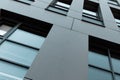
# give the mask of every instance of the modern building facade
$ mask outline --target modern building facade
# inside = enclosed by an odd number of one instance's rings
[[[120,35],[120,0],[0,0],[0,80],[120,80]]]

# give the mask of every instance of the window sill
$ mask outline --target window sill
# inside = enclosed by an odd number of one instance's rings
[[[46,10],[52,12],[65,16],[67,16],[67,11],[64,12],[66,13],[58,12],[60,11],[64,11],[59,9],[57,10],[60,10],[58,11],[52,10],[48,8],[51,8],[58,9],[50,6],[45,9]]]
[[[110,2],[108,2],[108,4],[116,6],[119,6],[119,4],[115,4]]]
[[[96,23],[86,20],[82,19],[82,21],[92,24],[103,27],[105,28],[104,24],[102,25]]]
[[[22,3],[27,5],[31,5],[31,3],[35,2],[31,0],[26,1],[20,0],[12,0],[20,3]]]

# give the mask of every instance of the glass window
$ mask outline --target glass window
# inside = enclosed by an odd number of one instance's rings
[[[0,47],[0,57],[8,60],[11,61],[22,64],[29,66],[31,65],[34,59],[38,52],[38,51],[24,46],[13,43],[7,41],[3,43]]]
[[[83,13],[84,13],[95,16],[97,16],[97,13],[92,11],[86,10],[84,8]]]
[[[99,7],[99,4],[89,1],[86,0],[85,2],[84,0],[84,4],[82,16],[83,17],[82,20],[88,22],[99,25],[103,25],[103,22],[101,14]]]
[[[49,7],[48,10],[55,12],[57,12],[63,14],[67,14],[67,12],[63,10],[58,9],[54,7]]]
[[[89,54],[89,64],[102,68],[109,70],[110,70],[108,57],[99,53],[94,52],[90,51]]]
[[[91,80],[112,80],[112,76],[111,73],[101,70],[91,67],[89,67],[89,71],[88,75],[89,75],[88,79]]]
[[[25,75],[27,71],[27,69],[13,64],[11,64],[7,62],[1,61],[0,59],[0,80],[22,80],[22,79]]]
[[[98,20],[92,19],[87,16],[84,15],[84,17],[82,19],[86,21],[94,23],[99,25],[103,25],[103,22]],[[95,17],[94,16],[94,18],[95,18]]]
[[[70,7],[70,4],[66,3],[65,4],[63,0],[63,2],[59,1],[57,1],[55,2],[48,7],[47,10],[48,10],[58,13],[65,15],[66,15]],[[72,0],[69,2],[71,3]]]
[[[6,25],[5,26],[4,24],[0,26],[0,35],[2,35],[2,36],[6,34],[11,28],[10,26]]]
[[[114,72],[116,72],[120,73],[120,60],[115,58],[112,58],[112,65],[113,63]]]
[[[120,75],[115,75],[115,79],[117,80],[120,80]]]
[[[120,20],[119,19],[115,19],[117,26],[119,26],[120,28]]]
[[[55,6],[59,5],[59,8],[61,5],[61,8],[65,9],[66,8],[70,8],[70,5],[57,1]]]
[[[36,48],[40,48],[42,45],[45,39],[44,37],[33,34],[29,32],[24,31],[19,29],[18,29],[8,38],[11,40],[21,43],[31,46]]]

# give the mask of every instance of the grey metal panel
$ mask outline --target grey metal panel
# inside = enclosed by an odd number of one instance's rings
[[[82,33],[90,35],[104,39],[112,42],[120,44],[120,35],[119,37],[120,33],[120,32],[115,30],[110,29],[102,27],[103,26],[98,26],[93,24],[78,20],[76,20],[74,21],[73,30],[74,30],[78,31]]]
[[[70,10],[81,12],[83,8],[83,6],[84,0],[73,0],[71,5]]]
[[[40,0],[38,1],[43,1],[47,3],[50,3],[54,0]]]
[[[36,0],[36,1],[32,3],[34,4],[30,4],[35,7],[44,9],[48,7],[49,4],[44,2],[45,1],[41,1]]]
[[[68,16],[70,16],[74,18],[81,19],[82,15],[83,7],[84,0],[73,0],[72,4],[71,5],[70,9],[68,13]]]
[[[86,35],[75,32],[59,27],[58,27],[54,25],[41,49],[39,54],[34,61],[34,62],[31,67],[26,76],[26,77],[30,78],[34,80],[82,80],[87,80],[88,64],[88,58],[87,60],[88,54],[88,35]]]
[[[72,11],[74,10],[69,10],[68,15],[66,16],[78,19],[82,19],[82,12]]]

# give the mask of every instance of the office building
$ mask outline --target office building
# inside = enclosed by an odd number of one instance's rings
[[[120,0],[0,0],[0,80],[120,80],[120,35]]]

